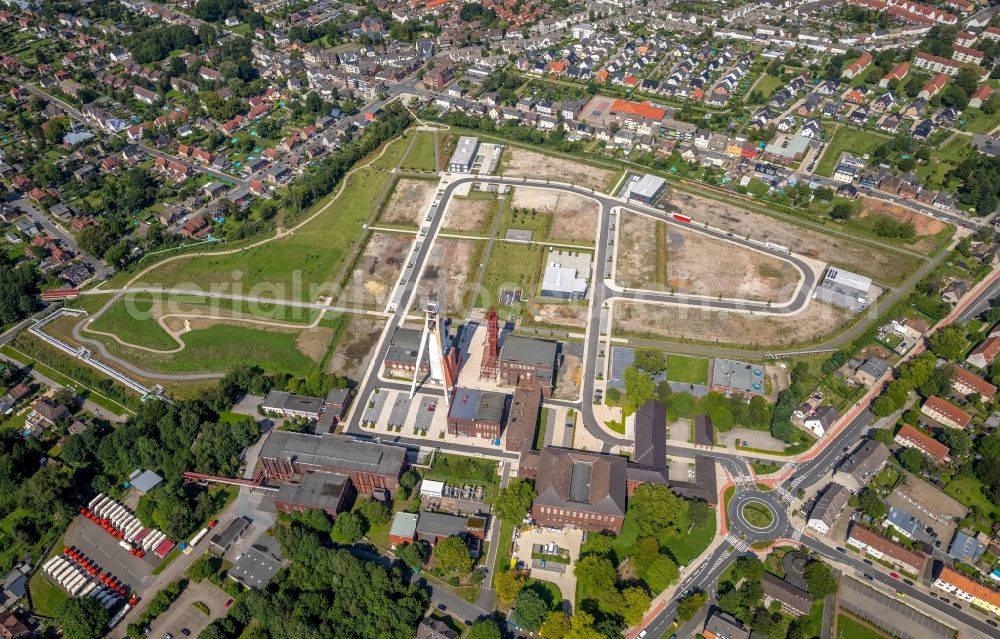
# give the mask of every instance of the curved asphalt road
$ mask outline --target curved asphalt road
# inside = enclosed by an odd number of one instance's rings
[[[445,211],[451,198],[458,189],[473,183],[532,187],[575,194],[596,201],[600,207],[600,228],[594,252],[595,273],[592,282],[590,314],[585,342],[584,373],[581,388],[583,423],[590,433],[604,442],[606,450],[615,445],[631,445],[631,440],[610,435],[600,424],[589,401],[593,393],[606,302],[611,299],[627,299],[723,310],[740,310],[779,315],[797,313],[807,302],[815,281],[815,275],[807,263],[793,255],[725,232],[678,221],[663,211],[574,185],[522,178],[470,176],[455,179],[447,185],[431,217],[425,238],[413,255],[414,273],[421,274],[433,241],[440,229]],[[611,223],[612,208],[622,207],[670,224],[681,226],[723,241],[727,241],[768,254],[791,263],[802,272],[803,281],[793,300],[779,306],[730,300],[709,299],[705,297],[641,291],[615,291],[608,286],[613,245]],[[396,310],[389,320],[381,341],[373,356],[375,363],[383,361],[389,347],[389,337],[404,320],[416,287],[418,276],[405,282]],[[361,404],[380,383],[376,375],[368,375],[359,388],[358,396]],[[346,430],[353,434],[364,435],[360,425],[362,410],[352,410]]]

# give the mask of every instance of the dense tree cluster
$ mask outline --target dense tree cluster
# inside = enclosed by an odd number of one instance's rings
[[[199,44],[198,35],[189,27],[183,24],[158,26],[138,32],[128,39],[128,47],[137,62],[143,64],[157,62],[164,59],[173,49],[184,49]]]
[[[35,298],[41,277],[37,269],[32,263],[25,263],[15,266],[8,253],[4,252],[0,254],[0,328],[17,322],[26,317],[34,310]]]
[[[195,17],[208,22],[221,22],[226,18],[232,16],[238,16],[246,8],[246,4],[244,0],[198,0],[194,7],[193,13]]]

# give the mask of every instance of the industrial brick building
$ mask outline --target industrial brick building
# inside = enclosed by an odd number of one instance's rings
[[[412,378],[416,368],[419,368],[420,375],[426,375],[429,371],[429,360],[425,357],[417,367],[418,352],[421,336],[421,330],[400,327],[395,330],[390,341],[390,345],[383,362],[383,371],[386,376],[395,377]]]
[[[609,531],[619,534],[626,512],[626,461],[623,457],[573,450],[547,447],[540,451],[537,466],[536,486],[537,496],[532,507],[532,517],[541,525],[559,529],[568,524],[590,532]]]
[[[528,387],[516,387],[512,398],[505,430],[505,450],[520,453],[530,451],[533,445],[542,400],[540,390],[535,383]]]
[[[316,509],[322,510],[334,518],[349,505],[354,490],[349,476],[339,473],[314,472],[306,473],[298,483],[283,483],[275,497],[275,507],[279,512],[293,513]]]
[[[504,394],[495,392],[464,388],[456,388],[450,405],[447,422],[449,434],[485,438],[499,438],[506,399]]]
[[[504,385],[515,386],[527,384],[534,380],[541,390],[543,397],[550,397],[553,389],[559,345],[555,342],[510,335],[505,340],[499,356],[499,376]]]
[[[399,478],[406,468],[406,450],[401,447],[359,440],[343,436],[329,434],[320,436],[284,431],[272,431],[268,437],[259,455],[261,465],[271,479],[283,482],[301,481],[307,473],[336,473],[349,477],[355,489],[361,493],[369,493],[376,489],[383,489],[396,493]]]

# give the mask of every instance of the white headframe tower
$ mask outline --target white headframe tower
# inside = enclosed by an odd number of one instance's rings
[[[443,386],[445,391],[444,396],[446,406],[450,401],[450,395],[454,381],[455,373],[455,367],[452,359],[446,356],[444,348],[443,336],[445,329],[439,316],[437,303],[429,302],[425,308],[425,319],[415,365],[414,376],[411,384],[410,399],[414,396],[420,375],[420,365],[424,358],[424,354],[426,349],[429,361],[429,381]]]

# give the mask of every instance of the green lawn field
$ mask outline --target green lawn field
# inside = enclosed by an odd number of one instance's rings
[[[152,311],[156,302],[151,294],[125,295],[89,325],[92,330],[113,333],[126,342],[161,350],[168,350],[178,347],[177,343],[158,323]]]
[[[495,304],[501,288],[519,287],[522,292],[522,299],[536,296],[540,273],[543,248],[539,245],[514,244],[502,241],[498,241],[493,244],[492,251],[481,285],[485,290],[485,295],[476,296],[478,301],[488,300]],[[505,309],[500,309],[503,315]]]
[[[969,507],[976,505],[980,507],[984,513],[988,514],[992,513],[994,518],[1000,515],[1000,509],[989,500],[983,496],[981,483],[974,477],[970,476],[955,476],[947,485],[944,489],[946,493],[965,505]]]
[[[437,171],[435,156],[435,142],[433,132],[421,131],[416,134],[417,136],[415,141],[403,160],[402,168],[421,171]]]
[[[297,348],[298,331],[268,330],[246,326],[226,324],[217,324],[206,328],[185,333],[181,338],[185,345],[184,351],[170,354],[155,354],[124,347],[108,339],[102,340],[111,351],[139,365],[156,371],[170,373],[178,372],[219,371],[250,362],[259,365],[267,372],[285,372],[295,375],[305,375],[315,368],[316,363]]]
[[[875,133],[842,126],[835,132],[822,157],[815,171],[816,174],[828,177],[832,175],[841,154],[846,151],[858,156],[870,153],[878,146],[889,139],[885,137]]]
[[[692,357],[674,354],[666,354],[667,366],[667,379],[676,382],[692,384],[701,384],[703,385],[708,383],[708,360],[698,357]]]
[[[884,634],[865,624],[849,616],[840,613],[837,617],[837,639],[886,639],[889,635]]]
[[[353,243],[362,232],[362,228],[392,177],[388,172],[365,167],[353,175],[342,195],[316,218],[289,236],[250,249],[227,255],[197,257],[165,263],[146,274],[136,285],[188,288],[194,290],[207,290],[211,285],[239,284],[243,293],[258,297],[312,301],[319,295],[330,290],[333,278]],[[323,198],[311,211],[319,210],[330,202],[330,198]]]
[[[965,120],[964,130],[974,133],[987,133],[991,131],[1000,124],[1000,111],[990,114],[986,114],[982,110],[974,108],[967,108],[963,113],[961,119]]]

